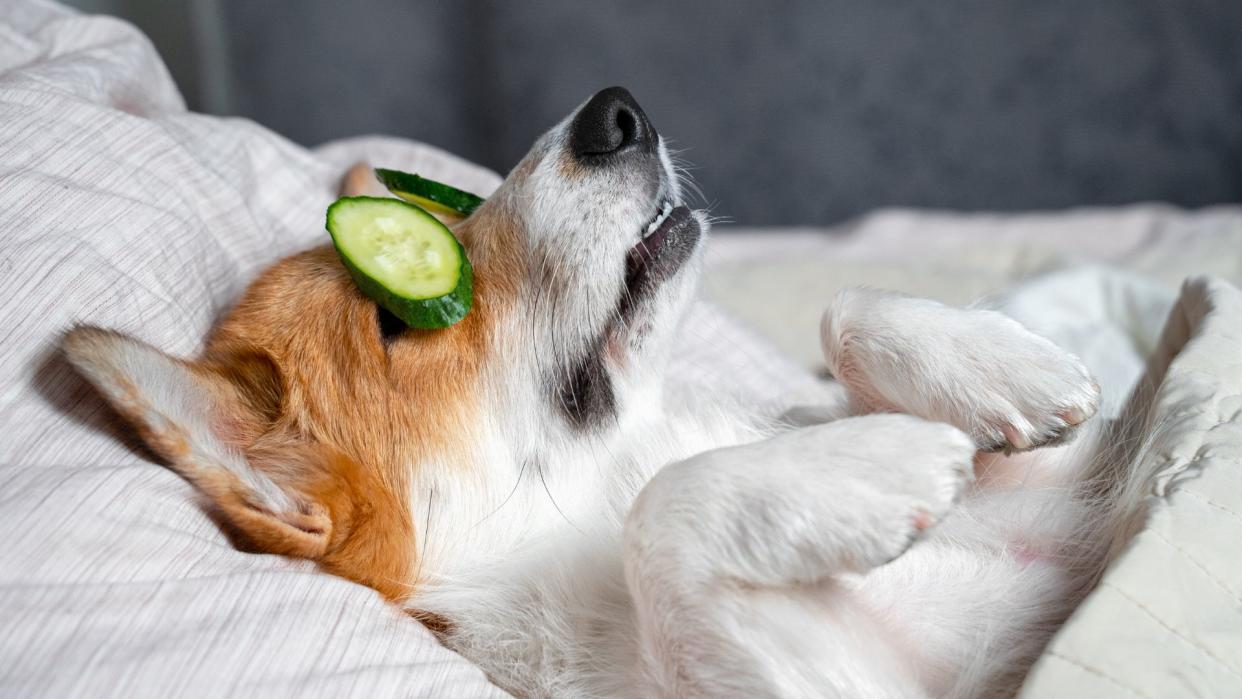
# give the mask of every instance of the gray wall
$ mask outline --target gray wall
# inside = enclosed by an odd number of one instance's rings
[[[680,147],[717,214],[745,224],[817,224],[833,222],[885,205],[1012,210],[1162,200],[1189,206],[1242,200],[1242,3],[1238,0],[1045,0],[1020,2],[950,0],[713,2],[709,0],[589,2],[575,0],[434,2],[405,0],[187,0],[200,47],[217,55],[184,81],[192,103],[211,111],[243,114],[308,145],[351,134],[382,132],[424,139],[504,172],[518,159],[535,136],[598,88],[619,83],[631,89],[659,129]]]

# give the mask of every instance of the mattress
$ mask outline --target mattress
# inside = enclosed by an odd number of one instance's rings
[[[305,150],[251,122],[190,114],[147,39],[117,20],[79,16],[51,3],[0,1],[0,528],[10,536],[0,551],[0,696],[486,696],[502,694],[473,665],[438,644],[430,632],[365,588],[318,572],[306,562],[237,552],[210,519],[188,485],[155,461],[58,354],[62,331],[80,321],[115,328],[175,354],[194,355],[210,325],[260,269],[280,256],[325,241],[322,217],[343,168],[359,159],[416,171],[486,195],[500,181],[495,174],[425,145],[375,136]],[[1152,520],[1120,555],[1102,584],[1054,641],[1029,680],[1026,695],[1051,698],[1090,689],[1094,695],[1238,694],[1241,569],[1231,555],[1242,536],[1242,400],[1242,302],[1227,280],[1239,280],[1242,212],[1232,207],[1188,213],[1159,205],[1022,217],[889,210],[839,229],[721,234],[711,243],[704,301],[691,312],[676,359],[686,377],[723,383],[768,400],[814,388],[816,315],[837,286],[863,281],[959,302],[1002,290],[1050,266],[1086,260],[1147,272],[1170,296],[1187,273],[1215,272],[1185,287],[1152,365],[1151,419],[1164,427],[1144,458],[1153,459]]]

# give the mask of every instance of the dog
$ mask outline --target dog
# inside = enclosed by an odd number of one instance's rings
[[[453,226],[475,269],[475,306],[460,323],[437,331],[406,328],[361,293],[329,245],[281,259],[260,275],[213,330],[199,359],[183,361],[117,332],[81,325],[65,335],[65,354],[167,464],[196,487],[241,549],[311,559],[325,571],[367,586],[429,625],[446,645],[481,666],[495,684],[522,696],[700,696],[968,697],[1012,694],[1046,642],[1097,578],[1126,506],[1118,502],[1126,474],[1098,478],[1100,388],[1079,359],[1005,315],[868,289],[846,289],[829,302],[820,330],[825,358],[837,383],[826,384],[822,401],[776,414],[738,403],[707,387],[675,391],[667,367],[679,324],[694,294],[710,219],[687,206],[665,142],[629,92],[614,87],[597,93],[545,134],[479,209]],[[363,168],[346,180],[346,195],[362,189]]]

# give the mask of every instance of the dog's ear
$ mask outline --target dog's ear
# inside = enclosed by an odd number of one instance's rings
[[[323,465],[314,463],[318,455],[312,450],[286,450],[298,463],[277,464],[275,468],[256,469],[244,454],[280,412],[281,378],[270,360],[259,354],[241,354],[195,365],[173,358],[146,344],[121,334],[92,327],[77,327],[65,336],[64,349],[68,359],[136,429],[151,449],[202,492],[245,543],[261,551],[315,559],[324,555],[332,536],[332,517],[327,507],[309,498],[304,486]]]

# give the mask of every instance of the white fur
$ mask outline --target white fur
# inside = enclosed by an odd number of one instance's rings
[[[547,453],[538,476],[503,458],[491,464],[493,497],[476,500],[478,491],[440,498],[428,514],[427,570],[439,570],[410,603],[455,620],[448,644],[481,665],[497,683],[523,696],[644,696],[977,696],[1014,680],[1011,669],[1023,670],[1077,599],[1080,586],[1054,564],[1059,541],[1089,519],[1065,488],[1079,468],[1070,455],[1032,490],[975,491],[930,539],[901,554],[917,535],[916,516],[936,523],[967,482],[974,443],[948,424],[895,415],[863,416],[783,433],[776,426],[756,427],[759,418],[701,393],[690,403],[651,400],[632,406],[612,434],[563,443]],[[948,359],[928,365],[935,374],[908,377],[911,401],[925,401],[947,372],[958,372],[964,396],[992,395],[1003,371],[1026,371],[1031,385],[1043,368],[999,361],[972,374]],[[1051,410],[1092,392],[1084,375],[1064,396],[1032,396]],[[1049,385],[1081,372],[1078,363],[1062,353]],[[646,481],[636,507],[629,504]]]
[[[1024,450],[1049,443],[1069,434],[1066,414],[1074,413],[1074,425],[1097,412],[1099,392],[1085,367],[1047,339],[1033,335],[1014,320],[992,310],[961,311],[932,301],[865,289],[848,289],[838,293],[823,319],[821,332],[827,360],[835,375],[854,391],[867,408],[900,410],[958,426],[972,436],[979,445]]]
[[[847,398],[789,412],[789,420],[773,420],[755,406],[738,406],[709,388],[673,390],[664,370],[672,336],[694,290],[702,248],[625,323],[618,325],[617,301],[624,292],[623,260],[664,200],[681,201],[676,177],[662,143],[656,159],[659,177],[618,166],[564,174],[567,119],[538,141],[525,161],[488,202],[523,223],[531,273],[489,373],[473,469],[422,464],[412,469],[418,582],[408,605],[451,621],[444,642],[478,664],[500,685],[523,696],[977,696],[1011,692],[1047,639],[1093,582],[1112,540],[1099,490],[1082,487],[1101,428],[1075,426],[1096,411],[1099,391],[1079,360],[1005,316],[868,290],[845,291],[828,306],[822,329],[826,359],[850,390]],[[618,409],[602,424],[583,430],[568,423],[550,390],[602,336],[616,345],[607,366]],[[156,404],[179,405],[190,381],[138,356]],[[990,455],[979,460],[978,482],[971,482],[975,448],[1014,451],[1067,440],[1076,431],[1087,431],[1074,444],[1015,456]]]
[[[446,643],[479,664],[504,688],[528,696],[975,696],[1010,690],[1074,604],[1100,565],[1081,565],[1094,518],[1073,490],[1094,440],[1060,448],[1043,463],[1031,456],[986,458],[984,485],[968,486],[974,445],[1010,451],[1066,440],[1096,409],[1099,389],[1077,359],[997,312],[951,309],[932,302],[865,290],[850,290],[833,301],[824,319],[825,355],[832,367],[849,367],[849,401],[801,408],[800,423],[883,408],[910,414],[856,417],[802,430],[704,390],[668,392],[663,358],[697,274],[698,256],[660,291],[643,318],[648,333],[609,374],[618,390],[619,413],[606,429],[581,433],[565,427],[539,387],[542,373],[579,351],[606,327],[621,285],[616,262],[643,232],[659,197],[628,173],[602,172],[569,181],[557,169],[568,119],[534,145],[529,178],[507,181],[494,198],[523,217],[531,249],[548,251],[560,288],[531,287],[526,325],[510,329],[530,342],[531,354],[502,364],[489,404],[491,424],[481,471],[468,483],[426,475],[415,509],[423,514],[422,580],[410,604],[454,621]],[[676,182],[661,146],[665,182]],[[932,535],[902,554],[928,525]]]

